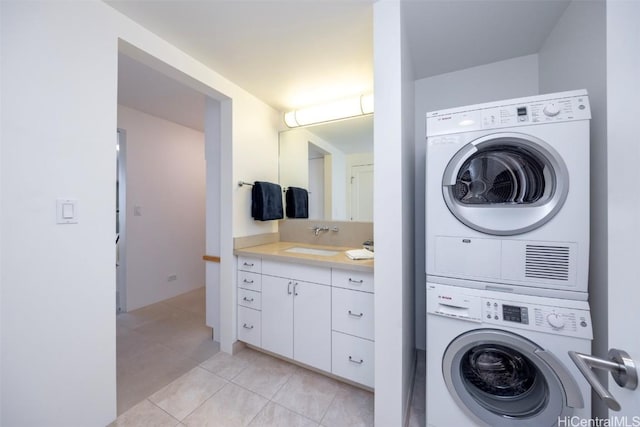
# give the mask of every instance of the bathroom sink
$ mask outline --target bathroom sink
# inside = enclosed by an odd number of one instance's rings
[[[334,251],[330,250],[320,249],[301,247],[293,247],[283,251],[285,252],[303,254],[311,255],[326,256],[333,256],[339,253],[338,251]]]

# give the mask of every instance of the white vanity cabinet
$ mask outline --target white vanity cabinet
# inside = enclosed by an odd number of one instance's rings
[[[373,273],[351,271],[334,269],[332,273],[332,373],[373,388],[374,384],[374,327],[374,288]]]
[[[288,262],[239,255],[237,277],[238,323],[238,339],[265,350],[367,386],[374,388],[374,293],[373,273],[351,270],[347,268],[332,268],[305,264],[301,262]]]
[[[313,283],[300,279],[324,281],[330,277],[330,269],[295,264],[274,262],[265,260],[262,281],[262,348],[319,369],[331,371],[331,289],[329,284]]]
[[[261,329],[261,273],[261,258],[254,257],[238,256],[237,285],[237,299],[238,303],[237,320],[237,331],[238,339],[255,346],[260,347],[262,334]]]

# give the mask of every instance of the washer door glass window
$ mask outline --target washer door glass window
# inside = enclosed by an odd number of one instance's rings
[[[500,133],[486,136],[469,143],[453,157],[445,170],[443,178],[443,196],[449,209],[457,219],[473,229],[489,234],[500,235],[514,235],[535,229],[550,220],[562,207],[568,192],[569,178],[565,164],[555,150],[543,141],[528,135],[513,133]]]
[[[462,356],[460,365],[462,382],[467,392],[483,407],[489,411],[504,416],[519,418],[535,416],[547,405],[548,385],[538,368],[525,356],[519,351],[497,344],[483,344],[471,348]]]
[[[462,334],[452,341],[445,352],[443,359],[443,373],[445,382],[451,395],[459,406],[471,417],[482,424],[493,426],[542,425],[554,425],[560,417],[571,416],[573,409],[566,403],[576,401],[575,393],[580,394],[575,381],[563,383],[560,378],[571,378],[566,369],[559,360],[525,338],[509,332],[489,329],[483,329]],[[554,359],[553,367],[547,362]],[[540,352],[545,353],[544,358],[540,356]]]

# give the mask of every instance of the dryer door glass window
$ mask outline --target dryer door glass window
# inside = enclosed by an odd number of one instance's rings
[[[542,199],[551,195],[555,186],[554,176],[549,171],[549,166],[533,152],[525,148],[506,145],[498,145],[479,151],[470,157],[462,166],[457,175],[456,183],[453,189],[453,197],[457,202],[470,205],[493,204],[529,204],[538,202]]]
[[[445,169],[443,177],[443,196],[449,210],[459,221],[473,229],[487,234],[498,235],[514,235],[533,230],[543,225],[558,213],[567,197],[569,185],[569,176],[565,163],[554,149],[543,141],[530,135],[511,133],[499,133],[484,136],[467,144],[453,156]]]

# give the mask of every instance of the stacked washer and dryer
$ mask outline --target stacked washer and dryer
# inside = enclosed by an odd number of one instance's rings
[[[426,417],[428,426],[540,426],[567,425],[569,417],[591,418],[590,387],[568,356],[569,350],[590,354],[592,335],[591,319],[587,296],[589,245],[589,133],[590,108],[586,91],[582,90],[509,100],[427,113],[426,247],[427,285],[427,389]]]

